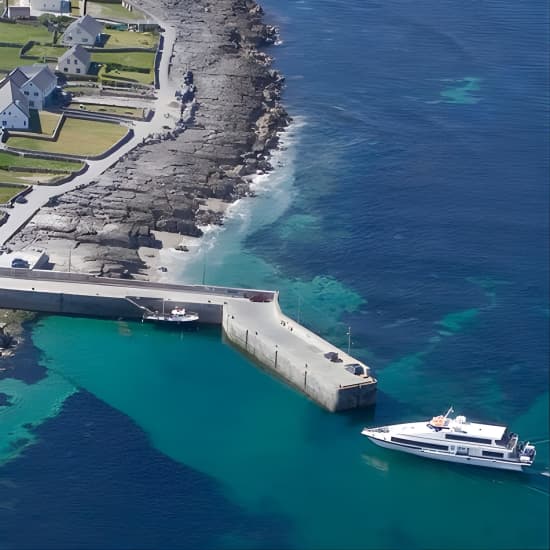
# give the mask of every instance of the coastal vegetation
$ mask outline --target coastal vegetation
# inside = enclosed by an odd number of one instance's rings
[[[62,127],[56,140],[50,141],[28,137],[13,137],[8,140],[9,146],[13,148],[62,154],[68,154],[85,157],[99,155],[105,151],[123,137],[128,130],[124,127],[114,123],[67,118]]]

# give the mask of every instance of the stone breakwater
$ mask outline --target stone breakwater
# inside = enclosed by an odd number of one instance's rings
[[[271,58],[259,49],[274,43],[277,37],[275,28],[263,23],[261,7],[251,0],[140,0],[133,2],[177,30],[170,75],[176,83],[182,82],[186,70],[193,71],[196,88],[192,119],[184,131],[169,129],[146,140],[90,185],[57,197],[39,212],[11,241],[11,247],[20,248],[30,244],[46,247],[66,245],[73,248],[73,268],[93,274],[112,276],[143,276],[146,266],[136,253],[140,246],[160,246],[153,236],[154,230],[192,236],[201,236],[200,225],[223,223],[223,213],[209,205],[220,201],[232,202],[250,193],[249,184],[245,176],[270,169],[269,150],[277,146],[277,135],[289,122],[289,117],[279,102],[284,78],[270,67]]]

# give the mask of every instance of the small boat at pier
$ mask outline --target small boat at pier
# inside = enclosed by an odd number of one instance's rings
[[[195,323],[199,320],[199,316],[197,313],[188,311],[182,307],[176,307],[168,313],[163,312],[161,313],[156,312],[144,314],[142,320],[145,321],[168,325],[175,325]]]
[[[518,435],[509,431],[507,427],[476,423],[467,421],[466,417],[460,415],[450,419],[449,414],[453,411],[452,406],[445,415],[434,416],[431,420],[363,429],[362,434],[379,446],[433,459],[506,470],[522,471],[533,464],[536,454],[535,446],[528,442],[521,442]]]

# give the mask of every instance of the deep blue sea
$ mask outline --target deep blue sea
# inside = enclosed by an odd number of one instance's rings
[[[218,328],[179,334],[136,323],[45,316],[29,328],[31,340],[19,356],[12,376],[0,382],[0,549],[159,549],[421,549],[524,550],[549,548],[549,375],[549,6],[543,0],[421,0],[417,1],[265,0],[266,20],[281,27],[282,44],[269,50],[286,79],[284,102],[294,120],[273,160],[275,171],[255,182],[258,196],[233,206],[224,228],[209,233],[200,252],[183,266],[173,259],[169,270],[180,280],[280,289],[284,310],[343,348],[351,326],[353,354],[371,365],[380,383],[375,410],[331,415],[272,377],[223,342]],[[375,447],[360,435],[361,427],[430,417],[450,407],[474,420],[505,424],[537,444],[537,462],[528,474],[504,473],[429,461]]]

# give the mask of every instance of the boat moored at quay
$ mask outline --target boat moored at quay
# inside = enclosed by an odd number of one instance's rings
[[[509,431],[508,427],[470,422],[464,416],[448,417],[454,409],[450,408],[445,415],[436,416],[428,421],[415,422],[372,428],[364,428],[361,433],[366,436],[374,443],[383,447],[438,460],[506,470],[521,471],[533,464],[536,453],[535,446],[527,442],[521,442],[518,435]]]

